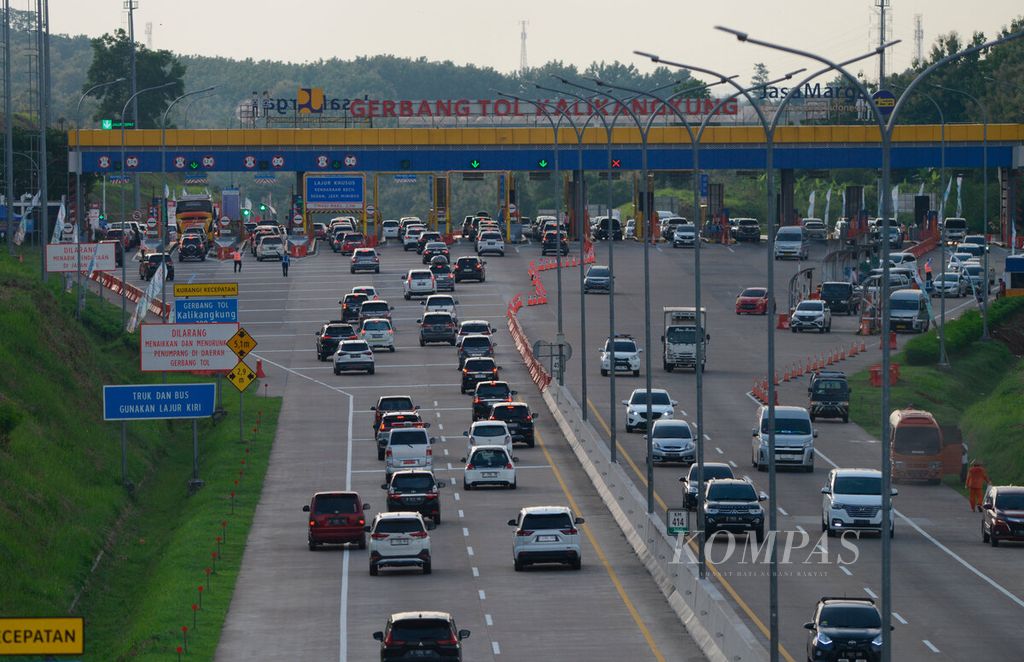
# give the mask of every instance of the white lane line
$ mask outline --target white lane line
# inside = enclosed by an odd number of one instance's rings
[[[940,650],[933,644],[928,640],[924,639],[926,640],[922,640],[925,645],[934,653],[940,653]]]
[[[752,401],[757,405],[759,406],[763,403],[759,400],[753,396],[752,392],[747,392],[745,395]]]
[[[464,512],[461,508],[460,510],[459,508],[458,513],[459,518],[464,518]]]
[[[479,577],[480,573],[478,567],[472,567],[472,573],[474,577]]]
[[[350,551],[346,548],[343,556],[342,579],[339,616],[339,632],[347,632],[348,591],[349,577]],[[354,399],[351,394],[346,394],[348,398],[348,416],[347,433],[348,441],[346,451],[346,475],[345,486],[346,491],[351,491],[353,432],[353,417]],[[339,662],[347,662],[347,637],[340,637]]]
[[[923,529],[909,517],[894,509],[895,516],[908,525],[934,545],[959,563],[966,569],[988,584],[1020,607],[1024,608],[1024,600],[1017,596],[969,563]],[[838,468],[837,464],[823,454],[816,448],[815,453],[834,468]]]
[[[439,412],[435,412],[437,418],[439,418],[441,417],[441,413]]]
[[[496,641],[492,641],[491,643],[493,655],[499,655],[501,654],[501,650],[498,642]]]
[[[711,438],[707,433],[703,434],[703,438],[707,441],[710,441],[711,439]]]
[[[493,619],[491,615],[489,614],[485,614],[485,622],[487,626],[493,626]]]
[[[724,454],[724,452],[721,448],[717,447],[715,447],[716,452],[719,454]]]
[[[469,536],[469,531],[467,527],[463,527],[462,529],[464,538]]]
[[[435,408],[438,407],[438,402],[439,401],[435,400],[433,401],[433,405]]]
[[[864,586],[864,590],[870,598],[874,599],[878,599],[878,596],[869,588]]]
[[[449,452],[447,448],[445,448],[444,450],[443,448],[444,455],[447,456],[449,455]]]
[[[788,512],[786,511],[781,507],[777,507],[778,512],[784,516],[788,516]]]
[[[903,625],[907,625],[908,621],[902,617],[899,613],[895,612],[891,612],[892,616]]]
[[[469,556],[474,556],[475,554],[472,546],[467,546],[467,552]]]
[[[448,470],[452,470],[453,468],[452,464],[449,461],[447,464],[447,468]]]
[[[798,525],[794,528],[803,534],[807,535],[807,532],[802,526]]]
[[[848,576],[852,576],[853,573],[845,566],[847,565],[839,565],[840,569]]]
[[[439,430],[443,430],[444,428],[443,422],[438,424]]]
[[[680,410],[681,416],[684,417],[688,417],[688,415],[686,411],[684,410]]]
[[[454,492],[453,495],[455,501],[460,501],[460,496],[458,492]]]
[[[735,462],[731,460],[730,459],[729,463],[731,467],[736,468],[737,468],[737,466]]]
[[[481,589],[479,590],[478,591],[478,595],[480,600],[486,600],[486,595],[485,590]]]

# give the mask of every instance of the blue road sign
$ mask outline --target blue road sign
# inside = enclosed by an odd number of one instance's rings
[[[892,112],[894,110],[896,99],[895,95],[890,90],[880,90],[871,95],[875,104],[882,116],[887,118]]]
[[[364,197],[364,179],[360,176],[324,174],[307,174],[305,178],[305,200],[307,209],[325,209],[338,208],[342,205],[362,206]]]
[[[175,323],[238,323],[238,301],[234,298],[190,298],[188,299],[175,299]]]
[[[211,417],[215,409],[215,384],[211,383],[193,384],[127,385],[103,385],[104,420],[110,421],[152,420],[157,419],[187,419]]]
[[[700,176],[700,197],[706,199],[709,194],[709,175],[703,172]]]

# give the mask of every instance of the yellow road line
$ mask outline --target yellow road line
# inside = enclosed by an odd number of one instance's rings
[[[766,638],[770,638],[770,632],[768,628],[726,579],[722,575],[714,564],[706,560],[707,567],[711,570],[712,574],[762,633]],[[625,449],[619,443],[618,448],[618,454],[626,460],[646,488],[647,482],[646,475],[640,469]],[[611,436],[611,429],[592,401],[588,397],[588,405],[609,437]],[[795,662],[795,660],[780,643],[779,652],[787,662]],[[667,505],[655,490],[654,498],[661,508],[667,510]],[[688,544],[695,551],[699,551],[696,544],[692,539]]]
[[[666,659],[659,649],[646,625],[628,595],[603,550],[587,526],[583,526],[582,529],[594,549],[619,595],[658,662],[666,662]],[[535,431],[535,435],[543,453],[572,509],[577,515],[581,511],[547,448],[540,431]]]

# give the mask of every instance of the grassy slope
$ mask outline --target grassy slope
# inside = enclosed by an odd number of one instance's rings
[[[138,374],[137,337],[123,339],[119,332],[120,310],[91,298],[81,324],[72,317],[73,296],[59,294],[58,279],[51,277],[49,287],[39,283],[31,253],[23,266],[0,257],[0,398],[24,413],[8,447],[0,449],[0,615],[65,615],[82,586],[86,587],[72,614],[86,616],[87,660],[123,659],[152,651],[164,659],[181,637],[180,625],[192,626],[191,610],[223,520],[229,520],[227,542],[210,593],[205,597],[192,652],[211,657],[227,607],[266,464],[280,400],[258,398],[256,387],[248,389],[246,424],[248,437],[259,409],[263,420],[238,489],[233,484],[246,451],[238,442],[237,394],[224,398],[229,418],[216,427],[207,420],[200,424],[201,474],[208,486],[196,496],[187,497],[185,485],[191,474],[191,425],[180,421],[129,424],[129,476],[138,486],[131,496],[120,485],[119,426],[101,421],[102,383],[142,383],[160,378]],[[230,516],[229,490],[237,490],[235,514]],[[104,553],[94,575],[89,571],[100,550]]]

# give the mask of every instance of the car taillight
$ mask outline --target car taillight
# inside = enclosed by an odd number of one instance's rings
[[[373,533],[371,536],[372,539],[377,540],[382,540],[388,538],[389,534],[385,533]]]
[[[506,469],[512,469],[514,468],[512,464],[513,463],[507,463],[505,466]]]
[[[516,532],[517,537],[518,536],[529,536],[533,535],[534,531],[530,530],[520,530]]]
[[[389,458],[393,456],[393,453],[391,449],[388,449],[386,452],[386,457]]]
[[[475,397],[473,401],[475,405],[476,404],[478,404],[482,401],[481,400],[479,397]]]
[[[528,422],[532,422],[532,415],[529,415],[524,419]]]
[[[358,525],[361,526],[365,526],[365,518],[361,517],[358,520]]]
[[[578,530],[575,528],[570,528],[568,529],[564,529],[560,530],[561,533],[567,535],[574,535],[578,534]]]
[[[432,455],[432,448],[431,448],[428,446],[426,450],[426,456],[431,457]]]
[[[482,265],[477,264],[475,268],[476,270],[480,270],[482,269]]]
[[[331,337],[327,335],[324,335],[320,338],[323,340],[327,340]]]
[[[437,640],[437,645],[455,645],[458,643],[456,638],[453,634],[449,638],[441,640]]]
[[[471,463],[470,463],[466,465],[466,470],[474,470],[475,468],[475,466]]]
[[[410,533],[409,536],[415,538],[422,539],[428,537],[428,533],[425,531],[416,531]]]
[[[317,523],[316,522],[315,520],[311,519],[309,521],[309,526],[311,527],[315,527]]]
[[[463,374],[468,374],[469,370],[465,368],[462,370]]]
[[[424,496],[426,500],[435,500],[439,497],[437,493],[428,493]]]

